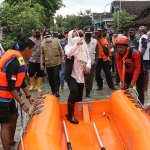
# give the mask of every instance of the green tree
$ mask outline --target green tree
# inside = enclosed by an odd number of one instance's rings
[[[8,26],[16,24],[21,24],[23,28],[23,32],[25,36],[29,37],[31,34],[31,30],[36,28],[43,27],[44,27],[45,17],[46,17],[45,15],[44,8],[39,4],[34,4],[31,5],[30,1],[26,1],[28,2],[20,2],[17,4],[13,4],[11,5],[7,3],[6,2],[0,5],[0,25],[3,26]],[[9,36],[11,40],[14,40],[16,36],[17,33],[20,32],[20,27],[18,27],[11,29],[9,32]],[[9,40],[9,38],[5,41],[6,43],[8,39]]]
[[[55,17],[56,21],[56,22],[58,26],[59,31],[69,30],[73,29],[77,27],[81,29],[82,29],[86,26],[90,26],[92,25],[91,18],[91,10],[86,10],[83,12],[81,11],[77,14],[79,15],[66,15],[66,17],[61,16],[63,15],[58,15]]]
[[[130,14],[125,11],[127,10],[123,10],[116,12],[113,16],[114,20],[113,25],[114,28],[121,27],[126,24],[130,22],[132,22],[130,21],[136,17],[136,15],[130,15]]]
[[[62,6],[66,6],[62,3],[62,0],[31,0],[29,1],[33,4],[32,5],[38,4],[37,3],[44,7],[45,14],[46,16],[45,21],[45,25],[47,28],[51,26],[50,25],[53,21],[54,12],[55,14],[57,10],[59,10]],[[11,5],[17,4],[21,1],[19,0],[5,0],[5,2],[7,2]],[[30,0],[22,0],[22,2],[25,2]]]

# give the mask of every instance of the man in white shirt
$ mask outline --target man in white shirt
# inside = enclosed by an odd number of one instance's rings
[[[148,77],[148,68],[150,57],[150,53],[148,47],[147,49],[147,44],[146,39],[147,41],[148,37],[146,34],[147,31],[145,26],[140,26],[139,28],[139,32],[141,36],[139,40],[139,47],[138,49],[141,53],[143,57],[143,64],[145,68],[144,79],[144,91],[147,91],[148,81],[149,80]]]
[[[93,84],[93,80],[96,66],[98,59],[98,47],[97,40],[92,38],[92,31],[90,27],[86,27],[84,30],[85,35],[84,39],[88,49],[90,57],[91,57],[91,68],[90,73],[86,75],[85,80],[85,85],[86,93],[85,97],[88,98],[90,98],[90,91],[92,90]]]

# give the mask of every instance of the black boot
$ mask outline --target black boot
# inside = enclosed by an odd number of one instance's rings
[[[52,95],[55,95],[55,86],[51,86],[51,89]]]
[[[92,97],[90,95],[90,91],[86,90],[86,96],[84,97],[88,98]]]
[[[60,97],[59,92],[59,86],[57,84],[55,87],[55,95],[56,97]]]
[[[78,124],[79,122],[74,116],[74,104],[68,104],[68,111],[67,120],[74,124]]]

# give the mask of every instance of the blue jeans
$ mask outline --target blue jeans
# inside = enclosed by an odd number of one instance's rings
[[[66,65],[65,64],[61,64],[61,68],[60,77],[60,84],[63,85],[64,85],[64,81],[65,71]]]

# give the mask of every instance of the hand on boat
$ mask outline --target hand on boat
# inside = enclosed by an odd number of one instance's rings
[[[21,106],[23,110],[27,113],[29,112],[29,107],[25,104],[22,106]]]
[[[131,82],[131,85],[130,83],[129,88],[133,88],[135,86],[135,82]]]
[[[36,100],[33,98],[31,97],[29,98],[30,104],[32,104],[36,103]]]
[[[122,82],[121,87],[122,91],[123,90],[127,89],[127,84],[124,82]]]
[[[149,106],[142,110],[142,111],[146,111],[150,116],[150,104]]]

